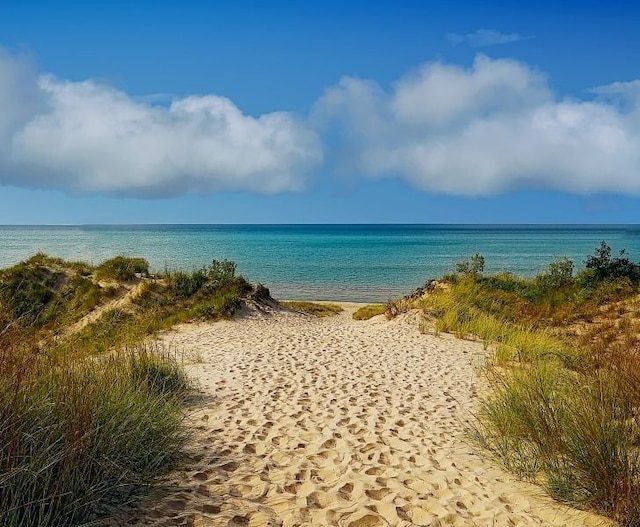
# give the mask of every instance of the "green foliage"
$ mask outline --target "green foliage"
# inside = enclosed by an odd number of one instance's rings
[[[174,296],[178,299],[188,299],[193,297],[200,293],[207,294],[224,289],[242,289],[247,290],[247,282],[241,277],[236,276],[236,263],[228,260],[213,260],[211,264],[208,268],[202,268],[189,273],[179,271],[172,273],[168,273],[170,286]]]
[[[342,307],[336,304],[324,303],[317,303],[305,301],[285,301],[280,303],[281,305],[292,310],[308,314],[313,316],[322,317],[335,315],[343,311]]]
[[[493,383],[494,390],[491,396],[483,401],[478,432],[480,438],[510,469],[524,477],[535,478],[542,473],[548,491],[554,498],[582,508],[592,507],[619,520],[624,525],[637,525],[640,520],[640,455],[636,447],[640,432],[633,407],[638,401],[631,398],[625,393],[611,371],[577,373],[547,362],[540,362],[531,367],[515,369],[502,374],[498,381]]]
[[[456,264],[456,272],[460,274],[476,276],[480,276],[483,272],[485,267],[485,259],[483,255],[476,253],[468,260],[461,261]]]
[[[626,255],[626,251],[624,249],[619,252],[619,256],[615,258],[611,256],[611,247],[607,245],[605,241],[602,241],[600,246],[594,250],[594,254],[588,257],[585,261],[585,267],[592,271],[592,276],[596,281],[613,280],[626,278],[635,283],[640,282],[640,264],[633,263]]]
[[[386,306],[381,304],[370,305],[364,306],[355,311],[352,316],[354,320],[367,320],[373,317],[378,315],[385,314],[386,310]]]
[[[236,277],[235,275],[237,266],[235,262],[227,260],[218,261],[214,259],[211,264],[208,270],[207,275],[208,286],[211,288],[219,288],[226,287],[232,284]]]
[[[126,282],[135,279],[137,274],[146,276],[149,272],[149,264],[145,258],[134,258],[121,255],[107,260],[97,267],[96,272],[96,278],[100,280],[109,279]]]
[[[207,280],[207,275],[206,270],[202,269],[189,274],[185,272],[180,271],[170,274],[170,286],[174,296],[178,299],[186,299],[191,297],[200,290]]]
[[[546,291],[547,290],[570,287],[573,283],[574,279],[573,277],[574,263],[569,259],[565,257],[556,260],[548,265],[548,272],[538,275],[536,278],[536,285],[541,289]]]

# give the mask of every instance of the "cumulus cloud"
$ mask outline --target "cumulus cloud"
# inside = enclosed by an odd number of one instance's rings
[[[503,33],[495,30],[485,29],[480,29],[473,32],[464,34],[454,33],[449,33],[445,34],[445,38],[449,41],[449,43],[455,46],[462,44],[466,44],[471,47],[485,47],[516,42],[532,38],[524,36],[517,33]]]
[[[306,173],[322,161],[322,150],[319,138],[307,125],[286,112],[274,112],[255,117],[244,114],[229,99],[215,95],[192,96],[174,100],[168,107],[154,105],[97,82],[71,82],[40,74],[24,59],[0,50],[0,183],[43,188],[58,188],[73,192],[101,192],[144,197],[169,196],[187,192],[208,192],[222,190],[244,190],[266,193],[300,190],[304,185]]]
[[[601,192],[640,194],[640,115],[637,111],[640,96],[635,83],[616,84],[598,91],[604,98],[595,101],[557,100],[543,75],[525,64],[512,60],[494,60],[479,54],[470,68],[436,62],[427,64],[396,82],[389,92],[373,82],[345,76],[338,85],[327,90],[316,106],[315,117],[318,121],[338,123],[337,128],[343,148],[343,168],[372,178],[399,177],[421,190],[461,195],[489,195],[522,188],[545,188],[585,194]],[[617,95],[621,93],[636,102],[623,106],[605,99],[604,95]]]

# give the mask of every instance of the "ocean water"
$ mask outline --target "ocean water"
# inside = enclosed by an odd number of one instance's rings
[[[213,259],[230,259],[237,262],[239,272],[250,280],[265,284],[276,298],[316,299],[320,300],[385,301],[392,297],[407,294],[426,281],[453,270],[456,262],[479,252],[485,256],[487,272],[509,271],[522,276],[531,276],[543,270],[555,258],[565,256],[571,258],[579,269],[586,257],[604,240],[616,251],[625,248],[634,261],[640,260],[640,225],[624,226],[549,226],[393,225],[158,225],[90,226],[0,226],[0,268],[12,265],[40,251],[54,256],[97,263],[119,254],[146,257],[154,270],[175,269],[192,269],[206,265]]]

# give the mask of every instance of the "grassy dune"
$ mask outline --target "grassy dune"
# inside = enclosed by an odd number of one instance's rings
[[[92,520],[114,506],[131,500],[175,465],[186,437],[182,403],[191,386],[177,358],[142,343],[144,338],[175,323],[199,318],[210,319],[230,316],[253,287],[235,273],[235,263],[214,261],[211,266],[189,273],[177,272],[151,278],[146,260],[118,256],[96,267],[38,255],[0,273],[0,525],[10,527],[77,525]]]
[[[586,261],[586,268],[574,276],[573,263],[565,259],[552,262],[546,272],[532,279],[524,279],[508,274],[483,276],[484,259],[479,256],[458,265],[457,273],[428,285],[408,302],[410,307],[422,309],[425,315],[424,331],[451,332],[462,338],[481,339],[493,352],[484,372],[491,388],[490,393],[481,403],[475,437],[511,470],[522,476],[542,484],[554,498],[578,507],[594,509],[629,526],[640,525],[640,265],[631,262],[624,253],[614,258],[604,242]]]

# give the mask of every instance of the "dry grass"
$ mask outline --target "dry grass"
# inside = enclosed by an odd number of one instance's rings
[[[379,315],[385,314],[387,309],[385,305],[379,304],[373,304],[364,306],[355,311],[352,316],[354,320],[368,320],[373,317]]]
[[[333,316],[343,311],[342,307],[336,304],[326,303],[317,303],[305,301],[283,301],[279,304],[291,310],[319,317]]]

